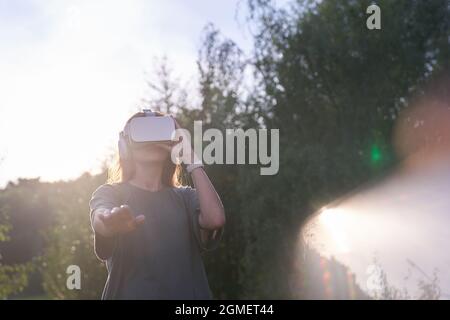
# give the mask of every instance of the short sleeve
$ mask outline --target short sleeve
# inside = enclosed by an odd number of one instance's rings
[[[202,229],[208,232],[207,239],[202,239],[201,234],[201,227],[199,223],[200,206],[198,197],[196,189],[189,187],[183,187],[184,191],[187,201],[188,208],[191,219],[192,230],[193,230],[201,251],[211,251],[215,249],[219,246],[223,233],[224,227],[214,230],[208,230]]]
[[[92,228],[93,226],[93,212],[98,209],[102,208],[107,209],[111,209],[115,207],[120,205],[119,200],[118,194],[113,185],[108,184],[104,184],[96,189],[92,195],[91,199],[89,203],[90,211],[90,218]],[[95,252],[98,258],[102,260],[107,260],[112,254],[114,248],[115,242],[115,238],[106,238],[99,234],[94,229],[94,246]]]

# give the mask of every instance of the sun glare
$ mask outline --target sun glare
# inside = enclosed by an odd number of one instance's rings
[[[10,35],[0,42],[0,84],[2,91],[0,98],[0,135],[5,138],[0,141],[0,188],[10,180],[39,177],[46,181],[75,178],[85,171],[96,171],[114,151],[117,141],[117,136],[127,118],[141,106],[141,99],[147,97],[146,84],[147,76],[154,66],[155,58],[166,54],[176,73],[174,77],[192,75],[195,71],[195,47],[189,48],[173,40],[180,35],[173,30],[164,30],[166,37],[161,36],[164,21],[173,8],[159,3],[157,11],[154,3],[138,0],[124,4],[119,1],[82,2],[74,4],[51,1],[36,4],[32,12],[32,17],[17,17],[17,28],[13,25],[5,25]],[[186,30],[190,37],[200,38],[200,30]],[[182,1],[171,5],[183,6]]]
[[[319,215],[318,219],[320,223],[329,234],[331,238],[332,242],[336,247],[336,252],[341,253],[347,253],[350,251],[349,244],[346,233],[348,218],[343,210],[339,208],[324,208]]]

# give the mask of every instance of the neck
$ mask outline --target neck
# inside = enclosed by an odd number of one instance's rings
[[[141,188],[146,189],[150,191],[157,191],[163,189],[162,178],[163,170],[163,166],[159,164],[149,164],[135,163],[135,172],[134,176],[130,181],[130,183]]]

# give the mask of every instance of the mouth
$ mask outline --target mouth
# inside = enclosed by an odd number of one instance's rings
[[[168,147],[172,147],[173,145],[172,143],[168,142],[155,142],[150,144],[147,146],[151,148],[154,147],[167,149]]]
[[[149,143],[141,143],[133,145],[133,149],[138,150],[148,151],[163,150],[168,152],[169,151],[170,151],[173,146],[173,144],[169,142],[151,142]]]

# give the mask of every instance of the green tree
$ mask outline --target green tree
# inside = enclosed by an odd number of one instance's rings
[[[258,110],[266,128],[280,128],[280,171],[276,177],[261,177],[251,170],[243,172],[237,185],[241,201],[240,213],[247,216],[242,245],[245,252],[245,263],[241,265],[242,297],[265,298],[289,297],[288,288],[292,253],[296,250],[296,241],[300,225],[308,215],[324,204],[368,180],[382,175],[397,163],[391,142],[392,128],[399,111],[408,106],[408,97],[438,71],[449,67],[449,9],[447,1],[377,1],[382,11],[382,30],[370,31],[366,28],[366,9],[371,1],[294,1],[288,9],[277,9],[268,1],[250,1],[250,20],[255,26],[255,53],[253,62],[258,88],[254,90],[252,105]]]
[[[107,275],[105,265],[94,255],[93,236],[89,216],[89,201],[94,190],[100,185],[106,181],[106,173],[95,176],[85,174],[73,182],[59,182],[54,184],[50,195],[52,207],[54,208],[55,222],[49,229],[45,231],[46,248],[44,253],[36,262],[43,278],[43,287],[47,295],[53,299],[100,299]],[[81,289],[69,290],[66,284],[68,275],[66,271],[70,265],[79,266],[81,271]]]
[[[32,265],[28,263],[22,263],[4,264],[2,260],[3,258],[0,251],[0,299],[6,299],[12,295],[20,293],[28,285],[28,274],[32,269]],[[5,206],[3,204],[0,208],[0,243],[10,241],[9,232],[11,229],[11,225],[9,221]],[[0,195],[0,203],[4,204],[4,191]]]

